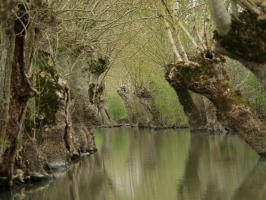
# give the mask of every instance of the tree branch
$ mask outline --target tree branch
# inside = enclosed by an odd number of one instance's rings
[[[212,0],[208,0],[209,8],[211,13],[212,19],[213,19],[217,29],[218,33],[223,36],[227,34],[227,33],[230,29],[231,22],[231,18],[229,14],[226,9],[224,4],[223,1]]]

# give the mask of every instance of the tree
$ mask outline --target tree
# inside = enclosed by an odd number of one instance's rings
[[[0,114],[3,117],[1,123],[1,138],[7,140],[10,144],[9,148],[4,147],[3,153],[1,157],[0,166],[0,177],[4,177],[7,179],[1,179],[0,182],[1,188],[7,189],[13,185],[13,168],[15,156],[18,145],[18,136],[21,132],[28,100],[38,92],[32,87],[27,74],[29,73],[31,61],[34,49],[34,44],[36,39],[36,32],[32,17],[35,14],[33,10],[37,8],[35,5],[30,4],[26,8],[24,4],[19,4],[18,7],[17,13],[13,14],[11,18],[4,23],[2,30],[2,45],[1,68],[2,73],[1,80],[1,85],[3,85],[3,89],[0,96],[2,103]],[[28,10],[32,10],[32,12],[28,12]]]
[[[18,3],[20,1],[16,0],[12,0],[10,1],[2,1],[0,4],[0,22],[4,21],[4,20],[8,19],[12,11],[12,9],[14,9]]]
[[[219,1],[220,2],[209,0],[208,2],[211,13],[217,29],[214,35],[215,43],[213,48],[215,52],[228,56],[240,62],[248,69],[253,72],[265,89],[265,80],[264,76],[265,72],[265,50],[264,46],[266,41],[265,36],[265,28],[263,24],[265,23],[265,18],[263,17],[265,13],[265,1],[236,1],[244,10],[239,14],[237,11],[235,1],[232,1],[232,6],[235,7],[233,15],[235,17],[231,17],[225,8],[223,2]],[[231,107],[230,112],[235,114],[234,120],[229,116],[226,117],[231,118],[231,127],[237,131],[257,152],[261,156],[265,156],[265,137],[263,136],[265,132],[265,126],[261,121],[257,119],[249,105],[245,106],[240,106],[240,104],[234,108],[236,112],[231,111],[234,106]],[[242,118],[242,127],[238,127],[236,120],[238,120]],[[234,104],[242,103],[233,100]]]
[[[169,64],[166,76],[170,80],[172,84],[178,87],[184,88],[203,95],[209,99],[218,109],[222,113],[223,119],[229,127],[233,129],[237,133],[261,156],[265,156],[266,151],[265,142],[265,126],[256,116],[254,111],[247,101],[243,99],[239,91],[234,88],[230,82],[228,74],[224,64],[226,60],[220,55],[214,53],[208,49],[204,49],[200,54],[189,60],[185,59],[183,60],[179,59],[176,64]],[[226,28],[227,21],[225,19],[223,24]],[[194,40],[190,39],[193,45],[194,44]],[[226,29],[222,26],[223,31]],[[182,28],[182,24],[178,25]],[[196,47],[199,45],[194,45]],[[181,50],[183,52],[182,47]]]
[[[213,50],[217,53],[227,56],[240,62],[257,77],[261,84],[266,88],[265,69],[266,71],[266,61],[265,57],[266,51],[265,49],[266,41],[265,25],[266,21],[265,17],[266,11],[266,4],[264,0],[258,0],[254,1],[250,0],[240,1],[235,1],[238,3],[231,5],[237,7],[237,4],[244,8],[242,12],[238,13],[236,8],[232,18],[225,8],[225,6],[222,1],[217,2],[217,1],[210,0],[208,1],[211,14],[214,22],[216,26],[216,30],[214,34],[215,44],[214,42]]]
[[[166,1],[162,0],[161,10],[162,14],[161,17],[163,18],[167,33],[168,37],[172,47],[173,53],[178,63],[183,61],[187,65],[189,62],[189,58],[188,53],[185,48],[181,39],[180,29],[185,33],[193,45],[195,49],[197,49],[199,54],[203,54],[209,51],[207,45],[203,44],[203,40],[200,38],[201,45],[198,45],[195,40],[192,36],[183,25],[180,19],[177,18],[178,14],[176,7],[175,2],[170,2],[171,8],[168,6]],[[180,102],[183,106],[184,111],[188,119],[189,125],[191,130],[196,130],[203,129],[205,121],[195,104],[189,92],[185,87],[181,87],[180,84],[176,84],[170,79],[168,75],[171,72],[167,70],[171,68],[166,68],[166,79],[169,83],[175,90],[178,96]],[[217,132],[224,131],[220,123],[217,118],[216,113],[216,109],[214,105],[209,101],[203,97],[205,108],[207,124],[206,126],[207,130]],[[165,10],[168,12],[170,19],[168,19],[166,15]],[[207,30],[204,30],[205,38],[206,41],[206,35],[208,34]],[[179,45],[180,55],[177,48]],[[181,17],[183,12],[181,8]],[[203,24],[205,29],[206,24]],[[172,36],[175,35],[176,39]],[[171,22],[172,26],[169,26]],[[205,42],[208,43],[208,41]]]

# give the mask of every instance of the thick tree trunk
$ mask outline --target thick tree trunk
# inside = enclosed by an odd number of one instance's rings
[[[42,136],[43,141],[41,146],[40,146],[42,150],[46,156],[50,168],[56,169],[61,167],[65,167],[68,163],[67,164],[67,160],[73,157],[77,157],[79,154],[75,149],[73,145],[73,133],[71,120],[69,112],[69,108],[71,103],[69,89],[66,82],[61,78],[59,78],[58,83],[52,83],[57,84],[61,88],[54,91],[52,91],[52,88],[48,88],[48,93],[45,93],[41,96],[45,96],[53,98],[53,103],[57,102],[54,112],[49,116],[46,115],[49,113],[43,114],[46,118],[50,118],[54,117],[54,120],[49,123],[45,124],[40,127],[40,132]],[[52,99],[48,100],[48,102],[42,101],[41,105],[50,104]],[[47,83],[52,80],[47,80],[46,85],[51,85]],[[39,115],[43,115],[40,112]],[[48,76],[45,77],[49,79]]]
[[[70,75],[67,80],[69,85],[71,89],[71,94],[68,95],[68,101],[71,101],[71,104],[66,104],[70,108],[65,110],[69,113],[67,113],[67,122],[66,131],[71,134],[65,134],[65,138],[66,146],[70,153],[73,152],[71,146],[68,147],[72,140],[74,140],[74,153],[72,154],[74,157],[78,156],[77,152],[79,153],[92,152],[97,150],[95,144],[94,138],[94,134],[95,128],[99,123],[98,110],[96,106],[91,104],[89,100],[88,92],[89,90],[87,82],[88,82],[88,68],[84,67],[82,60],[77,60],[75,56],[60,54],[57,58],[61,65],[64,66],[66,75],[68,72]],[[70,93],[69,89],[67,93]]]
[[[66,99],[65,112],[65,124],[64,137],[64,141],[70,157],[75,157],[79,156],[79,155],[76,148],[75,150],[74,143],[74,132],[72,122],[71,112],[70,111],[72,103],[71,98],[70,87],[69,89],[68,85],[64,85],[64,88],[66,96],[65,101]]]
[[[73,107],[72,116],[73,127],[74,129],[75,135],[74,133],[75,141],[75,148],[79,150],[78,151],[83,153],[88,152],[93,153],[91,152],[96,151],[95,143],[94,140],[94,136],[95,128],[99,122],[98,111],[98,109],[88,101],[87,90],[85,87],[83,90],[80,90],[78,96],[76,96]]]
[[[226,60],[224,58],[218,55],[213,55],[214,59],[210,59],[203,57],[198,57],[196,63],[192,62],[185,66],[184,62],[179,62],[175,64],[169,64],[170,72],[167,77],[171,80],[172,84],[176,84],[177,86],[182,87],[201,94],[207,97],[217,108],[222,114],[224,120],[230,128],[238,134],[245,141],[261,156],[266,156],[266,126],[256,117],[255,113],[249,104],[241,96],[240,91],[236,90],[229,81],[229,77],[223,64]]]
[[[6,132],[6,128],[8,123],[9,117],[9,112],[8,114],[10,102],[11,84],[11,80],[12,66],[14,51],[15,44],[14,23],[12,20],[9,25],[8,22],[3,23],[2,32],[1,42],[2,42],[1,49],[2,53],[1,56],[0,81],[1,81],[0,94],[0,139],[5,140]],[[1,146],[1,150],[2,152],[2,148]]]
[[[207,98],[203,96],[204,105],[205,109],[206,117],[207,122],[206,127],[209,132],[220,133],[224,133],[226,132],[224,128],[219,121],[217,117],[217,109],[213,103]]]
[[[123,85],[118,88],[117,92],[121,98],[126,111],[129,123],[132,126],[138,126],[137,119],[137,117],[134,111],[133,112],[133,107],[131,99],[133,94],[132,93],[128,87],[124,85]]]
[[[6,59],[11,61],[12,63],[11,83],[10,102],[8,109],[9,118],[6,127],[6,136],[4,136],[10,144],[10,148],[5,148],[3,155],[0,162],[0,177],[5,177],[8,179],[0,179],[0,184],[1,190],[9,189],[13,184],[12,178],[13,174],[13,170],[14,160],[18,144],[18,136],[21,131],[23,120],[24,114],[29,98],[34,96],[36,92],[31,86],[26,74],[28,72],[33,52],[33,46],[35,35],[34,28],[29,20],[31,20],[24,6],[20,4],[19,8],[20,14],[20,18],[14,21],[13,30],[9,28],[8,36],[10,40],[9,45],[15,43],[14,52],[9,52],[11,57]],[[6,64],[6,71],[9,66],[10,65]],[[15,35],[15,41],[14,40],[12,35],[16,34]],[[9,59],[13,57],[13,60]]]
[[[211,13],[212,18],[215,23],[216,27],[220,34],[221,35],[226,35],[230,28],[231,20],[231,18],[224,5],[224,2],[222,1],[212,0],[208,0],[209,8],[209,9]]]
[[[145,88],[143,88],[138,91],[137,90],[136,95],[139,99],[139,101],[143,106],[146,112],[145,111],[147,118],[147,122],[150,127],[153,127],[158,124],[156,124],[156,117],[153,112],[152,107],[152,97],[150,91]]]
[[[103,100],[101,100],[98,105],[99,111],[101,114],[103,122],[104,125],[108,126],[112,126],[113,123],[112,122],[110,119],[110,118],[107,112],[106,107]]]
[[[45,172],[44,167],[48,164],[46,158],[45,154],[41,151],[38,145],[36,140],[29,137],[27,136],[29,135],[24,135],[23,139],[25,141],[22,146],[18,150],[16,156],[16,172],[20,171],[24,174],[19,176],[19,181],[23,183],[23,182],[31,180],[32,182],[39,181],[46,179],[50,177],[46,171]],[[14,174],[15,177],[18,176],[18,173]]]
[[[100,83],[100,76],[108,69],[108,65],[106,61],[101,58],[98,58],[97,60],[90,57],[87,60],[87,64],[89,65],[90,79],[89,87],[88,92],[90,102],[97,110],[99,109],[105,123],[110,126],[112,125],[111,121],[107,115],[107,114],[104,109],[104,105],[103,107],[102,104],[104,101],[102,97],[102,95],[104,91],[105,88],[103,83]]]
[[[91,103],[96,105],[99,103],[101,94],[102,94],[104,88],[99,82],[100,75],[105,72],[105,71],[108,67],[105,60],[98,58],[98,60],[96,60],[92,58],[88,58],[87,63],[89,66],[90,77],[89,90],[88,90],[90,101]]]
[[[169,75],[170,71],[167,71],[165,77],[168,82],[174,89],[178,97],[180,103],[183,107],[184,112],[187,117],[188,122],[189,126],[192,131],[200,130],[204,129],[204,121],[202,116],[200,112],[194,102],[188,90],[182,87],[179,87],[176,83],[171,80],[173,79],[169,79]]]

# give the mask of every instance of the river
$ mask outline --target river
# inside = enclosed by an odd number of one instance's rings
[[[55,181],[29,185],[11,192],[0,194],[0,200],[18,200],[22,199],[39,200],[157,200],[226,200],[237,199],[241,200],[266,199],[266,161],[262,160],[251,148],[236,135],[216,135],[205,133],[190,133],[189,129],[176,129],[158,130],[123,128],[113,128],[111,129],[97,129],[95,136],[98,152],[92,155],[83,157],[79,162],[72,163],[68,171],[55,173],[56,179]]]

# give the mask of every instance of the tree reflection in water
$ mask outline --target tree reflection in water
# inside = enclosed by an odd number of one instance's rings
[[[231,200],[238,187],[244,180],[255,164],[258,157],[246,144],[235,135],[210,135],[206,134],[194,134],[191,136],[189,153],[187,161],[185,173],[182,182],[178,184],[178,199],[198,199],[207,200],[212,199]],[[251,199],[257,199],[256,197]]]
[[[159,130],[123,128],[115,128],[111,129],[99,129],[96,133],[96,141],[98,149],[97,153],[83,158],[78,162],[72,163],[69,171],[57,173],[55,175],[57,179],[53,182],[36,184],[24,187],[11,193],[0,194],[0,199],[40,199],[85,200],[89,199],[98,200],[143,200],[180,199],[178,200],[217,199],[265,199],[265,185],[266,175],[264,175],[266,167],[266,162],[262,160],[258,161],[259,157],[252,149],[235,135],[210,135],[207,133],[190,133],[188,129],[179,130]]]

